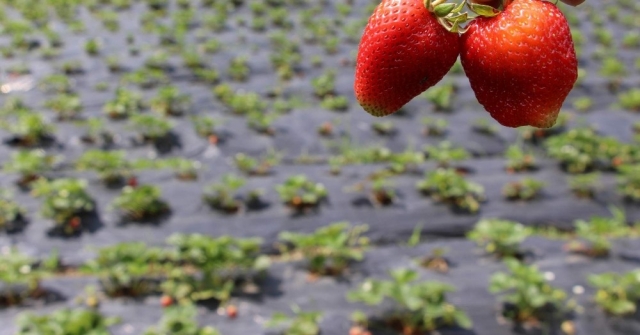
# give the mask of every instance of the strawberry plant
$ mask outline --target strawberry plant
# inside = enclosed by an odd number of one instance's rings
[[[156,164],[158,168],[169,168],[173,170],[176,176],[179,180],[188,181],[192,181],[198,179],[198,170],[202,167],[202,163],[198,161],[183,158],[179,157],[174,157],[172,158],[168,158],[160,161]]]
[[[584,96],[586,97],[581,97],[574,100],[573,105],[572,103],[574,109],[581,112],[585,112],[589,110],[593,107],[593,101],[590,97]]]
[[[618,192],[627,200],[636,202],[640,201],[640,165],[626,165],[620,167],[618,176],[617,187]]]
[[[123,70],[123,67],[121,63],[120,58],[114,55],[110,56],[108,56],[105,60],[106,65],[110,72],[115,73],[119,72]]]
[[[218,6],[220,10],[213,14],[207,15],[203,17],[203,24],[209,29],[215,32],[221,31],[225,26],[227,19],[228,19],[226,6]]]
[[[76,60],[71,60],[65,62],[60,65],[60,70],[63,74],[68,75],[76,75],[84,73],[84,67],[82,63],[80,61]]]
[[[103,111],[110,119],[122,119],[141,112],[144,108],[144,103],[141,95],[137,92],[122,87],[118,87],[115,92],[115,96],[113,100],[107,102],[103,107]]]
[[[220,332],[210,326],[202,327],[198,326],[196,319],[198,313],[196,307],[188,304],[184,306],[176,306],[167,308],[157,326],[151,327],[144,332],[144,335],[220,335]]]
[[[416,186],[419,191],[439,202],[447,202],[455,208],[472,213],[476,213],[480,208],[480,203],[484,198],[484,188],[479,184],[467,180],[454,169],[448,169],[438,168],[440,169],[428,172],[423,180],[418,182]]]
[[[31,73],[31,71],[27,65],[25,64],[14,64],[16,65],[9,66],[6,70],[7,74],[11,75],[12,76],[20,76],[27,75]]]
[[[269,135],[271,136],[275,134],[275,129],[273,126],[273,122],[277,120],[280,116],[280,114],[276,113],[251,112],[246,115],[247,126],[257,132],[261,134]]]
[[[103,147],[108,147],[112,145],[114,141],[114,134],[105,128],[105,123],[103,119],[93,117],[85,119],[82,123],[78,124],[84,128],[85,128],[85,132],[80,138],[83,143],[91,145],[97,144]]]
[[[239,153],[234,156],[234,161],[237,168],[243,172],[249,175],[267,175],[271,173],[271,168],[279,164],[281,157],[280,155],[274,152],[270,152],[259,160],[242,153]]]
[[[155,142],[167,137],[172,129],[172,123],[166,119],[152,115],[140,114],[135,114],[130,117],[130,125],[140,136],[143,142]]]
[[[16,116],[18,115],[33,112],[26,103],[25,103],[23,99],[16,97],[13,97],[6,99],[4,104],[0,110],[0,115],[5,116]]]
[[[56,112],[58,120],[69,120],[78,118],[83,108],[80,98],[74,94],[60,94],[45,102],[45,107],[46,107]]]
[[[70,79],[66,75],[60,74],[53,74],[43,78],[40,82],[39,86],[43,91],[51,93],[72,93],[72,83]]]
[[[28,147],[41,145],[52,138],[54,127],[48,124],[41,115],[26,110],[25,112],[17,114],[15,121],[0,120],[0,127],[7,129],[13,136],[12,142],[20,146]]]
[[[126,155],[124,151],[114,151],[90,150],[84,152],[78,159],[76,162],[76,167],[80,170],[92,170],[96,172],[102,183],[110,187],[121,185],[126,178],[130,176],[130,164],[126,159]]]
[[[315,78],[313,78],[311,83],[314,90],[315,95],[319,97],[319,98],[323,98],[327,96],[334,95],[335,91],[335,80],[336,74],[335,70],[327,70],[319,76]]]
[[[282,202],[299,213],[314,209],[317,209],[321,202],[327,198],[327,191],[323,184],[313,182],[303,175],[296,175],[291,177],[290,177],[282,184],[276,186],[276,190],[281,198]]]
[[[287,44],[280,47],[270,56],[271,64],[274,70],[280,79],[284,81],[287,81],[292,79],[296,73],[296,70],[299,66],[302,60],[302,57],[296,43],[286,42]]]
[[[99,312],[94,310],[76,309],[61,309],[50,314],[38,315],[28,312],[20,315],[17,320],[18,328],[17,335],[30,335],[34,334],[45,335],[56,335],[60,334],[71,335],[110,335],[109,327],[120,322],[118,318],[112,317],[106,317]]]
[[[562,167],[571,173],[583,173],[593,168],[595,163],[593,155],[598,142],[597,135],[590,129],[573,129],[565,134],[555,136],[546,141],[547,153],[552,157],[560,160]]]
[[[49,46],[45,46],[40,49],[41,51],[41,57],[46,60],[54,59],[55,58],[59,56],[60,52],[60,50]],[[0,49],[0,51],[4,54],[7,49]],[[13,50],[8,51],[13,53]]]
[[[628,91],[620,94],[618,98],[620,106],[628,110],[636,111],[640,111],[640,89],[632,89]]]
[[[464,328],[471,328],[472,322],[463,311],[447,301],[446,294],[454,291],[453,287],[447,284],[433,281],[427,282],[415,282],[418,278],[418,273],[412,270],[404,269],[399,269],[390,272],[391,280],[384,280],[368,279],[356,290],[348,293],[347,298],[351,301],[356,301],[375,306],[380,304],[386,299],[393,300],[394,309],[389,313],[385,313],[384,319],[385,323],[403,334],[414,334],[431,333],[441,328],[453,326],[458,326]]]
[[[199,52],[194,48],[189,50],[185,50],[181,55],[183,63],[188,69],[193,70],[203,69],[205,66],[205,62],[200,52]]]
[[[518,145],[512,145],[507,148],[505,153],[505,157],[507,160],[506,166],[506,170],[511,173],[515,172],[530,171],[536,169],[536,163],[534,155],[530,152],[526,152]]]
[[[224,304],[230,299],[238,283],[250,283],[254,281],[256,276],[263,273],[269,266],[269,258],[260,255],[260,239],[238,239],[227,236],[215,238],[199,234],[187,235],[178,235],[170,236],[168,243],[175,247],[176,259],[185,266],[172,269],[168,275],[168,279],[161,284],[164,294],[175,299],[179,302],[200,301],[214,299]]]
[[[292,29],[292,23],[290,20],[290,14],[286,7],[274,7],[268,11],[268,16],[270,17],[272,24],[278,27],[288,29]]]
[[[564,134],[551,137],[544,143],[547,148],[547,152],[550,156],[559,160],[563,168],[568,172],[573,174],[586,172],[595,168],[615,168],[626,163],[638,162],[638,150],[631,145],[621,143],[614,138],[597,135],[594,130],[587,128],[580,128],[578,129],[573,129]]]
[[[446,273],[450,270],[451,265],[449,261],[445,256],[448,250],[444,248],[435,248],[429,255],[423,257],[419,260],[419,264],[423,267],[440,273]]]
[[[625,64],[613,56],[606,56],[602,61],[602,65],[599,72],[600,75],[606,78],[609,78],[609,86],[619,86],[620,77],[624,77],[627,73],[627,69],[625,68]]]
[[[626,47],[627,48],[636,48],[640,47],[640,33],[636,32],[632,31],[634,32],[628,32],[623,36],[622,41],[622,46]]]
[[[588,280],[591,285],[597,289],[595,296],[595,302],[607,313],[614,316],[624,316],[634,314],[637,310],[637,304],[640,299],[640,270],[633,270],[623,274],[611,273],[606,273],[589,275]]]
[[[395,134],[397,130],[394,123],[390,121],[381,121],[379,122],[373,122],[371,125],[372,130],[379,135],[384,136],[389,136]]]
[[[376,177],[371,181],[370,192],[370,196],[375,204],[383,206],[387,206],[393,204],[397,199],[397,195],[395,190],[394,190],[390,181],[383,177]]]
[[[0,188],[0,231],[13,232],[21,230],[25,224],[26,219],[25,215],[26,213],[23,207],[19,205],[16,201],[14,201],[9,191],[5,189]]]
[[[191,119],[196,132],[200,137],[209,138],[214,137],[218,138],[218,127],[222,124],[221,120],[208,116],[193,116]]]
[[[426,91],[424,94],[427,100],[434,104],[436,110],[441,111],[450,111],[452,107],[452,102],[456,89],[452,82],[447,82],[436,86]]]
[[[149,89],[162,84],[168,83],[169,79],[163,70],[157,69],[151,69],[144,67],[146,68],[141,68],[132,72],[127,73],[122,76],[122,84],[130,83],[135,84],[144,89]]]
[[[338,95],[331,95],[325,96],[322,100],[320,104],[322,108],[334,111],[343,111],[347,109],[349,105],[349,101],[346,96]]]
[[[101,20],[104,27],[107,31],[113,32],[117,32],[120,28],[119,17],[117,12],[109,10],[99,10],[97,17]],[[93,39],[86,43],[88,43],[93,40],[97,45],[96,49],[91,49],[94,47],[89,46],[90,50],[87,50],[85,45],[85,49],[89,55],[98,55],[101,47],[101,44],[97,40]]]
[[[236,95],[236,91],[227,83],[223,83],[217,85],[213,87],[212,92],[215,97],[224,104],[229,105],[231,101],[234,97]],[[256,98],[260,97],[256,94],[254,93]]]
[[[267,104],[260,95],[254,92],[248,92],[244,93],[231,90],[227,90],[225,84],[215,86],[214,91],[216,95],[234,114],[245,115],[252,113],[260,112],[264,113],[267,112]]]
[[[228,213],[235,213],[239,211],[243,202],[239,195],[236,194],[237,190],[246,184],[246,180],[231,174],[227,174],[221,177],[219,182],[211,184],[205,188],[205,191],[203,195],[203,200],[212,208]]]
[[[528,266],[514,259],[505,259],[505,264],[509,272],[499,272],[492,275],[489,288],[492,293],[500,294],[504,303],[502,313],[504,317],[519,325],[533,325],[548,324],[565,317],[567,313],[573,310],[575,304],[567,299],[567,293],[561,289],[551,286],[547,281],[544,274],[540,272],[536,266]]]
[[[250,69],[247,62],[247,58],[239,56],[234,58],[230,61],[228,69],[228,73],[231,78],[236,81],[246,81],[248,78],[250,73]]]
[[[498,127],[488,119],[483,117],[484,118],[478,118],[474,120],[471,126],[472,130],[479,134],[490,136],[495,136],[498,132]]]
[[[570,177],[568,181],[569,187],[573,193],[579,197],[584,198],[593,198],[600,181],[600,173],[596,172],[592,173],[577,175]]]
[[[94,201],[86,190],[87,184],[85,180],[75,179],[58,179],[49,181],[42,178],[33,183],[32,194],[37,197],[42,197],[44,201],[41,208],[41,212],[42,216],[53,220],[54,224],[53,232],[65,235],[73,235],[78,233],[83,229],[81,217],[84,215],[94,211],[95,205]]]
[[[179,89],[174,86],[166,86],[159,89],[156,96],[150,101],[151,108],[156,112],[164,116],[180,116],[187,112],[191,99],[189,95],[180,93]]]
[[[440,118],[424,117],[421,121],[423,125],[423,134],[426,136],[442,136],[446,133],[448,125],[448,121],[444,118]]]
[[[320,328],[319,324],[322,318],[322,312],[316,311],[302,311],[298,306],[293,306],[292,309],[295,314],[295,317],[290,317],[284,313],[278,312],[274,313],[271,318],[266,324],[267,327],[274,328],[282,328],[282,324],[287,326],[278,334],[285,335],[320,335]]]
[[[10,160],[4,166],[4,170],[7,172],[15,172],[20,174],[20,177],[17,183],[21,188],[27,188],[34,181],[42,177],[44,173],[50,171],[58,158],[47,154],[44,150],[38,149],[32,150],[24,150],[13,153]]]
[[[169,56],[168,53],[162,50],[159,50],[150,55],[145,61],[144,66],[149,69],[156,70],[164,70],[170,68],[168,61]]]
[[[128,242],[98,249],[97,257],[88,261],[81,267],[81,271],[98,277],[102,288],[107,295],[112,297],[123,296],[136,297],[156,292],[158,288],[158,282],[166,272],[172,268],[171,255],[163,249],[148,246],[141,242]]]
[[[578,220],[574,223],[575,227],[575,231],[578,239],[571,242],[567,245],[567,249],[573,252],[584,254],[593,257],[603,257],[608,256],[612,245],[610,239],[617,238],[622,238],[630,235],[631,230],[627,223],[626,215],[623,211],[614,207],[610,207],[612,217],[606,217],[594,216],[587,221],[583,220]]]
[[[112,206],[120,212],[125,219],[133,221],[143,221],[157,218],[170,211],[169,205],[161,198],[161,192],[158,187],[149,185],[142,185],[134,187],[130,186],[125,186],[122,191],[112,202]]]
[[[411,148],[407,148],[406,150],[402,152],[394,153],[387,159],[390,163],[389,169],[394,173],[399,174],[401,173],[414,172],[418,171],[418,166],[425,161],[425,155],[421,152],[412,150]]]
[[[467,234],[468,238],[475,242],[480,246],[488,253],[493,254],[499,257],[522,257],[523,253],[519,245],[533,233],[530,229],[521,224],[516,222],[498,219],[483,219],[478,222],[473,229]]]
[[[311,274],[318,275],[340,275],[345,271],[351,262],[356,261],[361,261],[364,257],[364,253],[368,245],[368,238],[361,236],[368,228],[366,225],[361,225],[350,227],[348,222],[338,222],[325,227],[320,228],[313,233],[309,234],[303,234],[283,231],[279,235],[279,239],[283,242],[280,247],[282,253],[291,257],[300,254],[308,261],[308,268]]]
[[[436,146],[432,146],[430,145],[425,147],[425,151],[428,159],[434,160],[438,163],[439,167],[448,167],[452,161],[460,161],[468,159],[470,155],[467,150],[461,147],[456,147],[449,141],[442,141]]]
[[[254,17],[252,20],[251,24],[251,28],[255,31],[261,32],[265,30],[266,28],[267,22],[266,18],[262,17]]]
[[[7,251],[2,253],[2,257],[0,257],[0,283],[4,284],[0,292],[0,306],[10,306],[22,303],[25,299],[32,298],[37,298],[41,296],[45,293],[40,284],[40,280],[45,273],[36,266],[35,260],[13,249]],[[19,286],[25,287],[22,290]]]
[[[522,200],[527,201],[535,198],[539,196],[540,192],[544,187],[545,183],[541,181],[528,177],[518,181],[509,182],[503,187],[502,192],[506,199],[511,200]]]
[[[220,80],[220,76],[219,72],[215,69],[203,68],[197,68],[192,70],[194,76],[200,81],[209,84],[217,84]]]
[[[354,145],[347,140],[344,140],[338,144],[336,149],[338,150],[340,155],[336,157],[341,157],[345,164],[356,164],[375,163],[388,162],[393,160],[395,155],[390,149],[382,146],[361,147]],[[424,154],[420,160],[418,153],[409,148],[405,152],[400,154],[402,156],[408,156],[403,158],[403,160],[418,162],[424,160]],[[406,158],[409,156],[415,156],[411,159]]]

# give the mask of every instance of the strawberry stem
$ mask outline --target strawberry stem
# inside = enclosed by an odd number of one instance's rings
[[[500,10],[490,6],[470,2],[470,0],[464,0],[459,3],[451,2],[446,2],[449,0],[424,0],[424,4],[426,9],[437,17],[440,24],[451,33],[463,33],[467,30],[463,25],[478,16],[492,17],[500,13]],[[465,5],[469,8],[473,15],[468,12],[464,12],[462,11]],[[508,2],[511,0],[501,0],[503,3]]]

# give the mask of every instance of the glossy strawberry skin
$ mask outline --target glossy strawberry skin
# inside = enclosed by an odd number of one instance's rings
[[[468,31],[461,37],[461,59],[463,67],[478,100],[499,124],[509,127],[530,126],[548,128],[554,124],[562,104],[573,87],[577,77],[577,60],[569,26],[565,18],[558,8],[550,2],[539,0],[513,0],[500,15],[491,18],[483,17],[470,22]]]
[[[362,37],[359,48],[356,65],[354,89],[356,97],[365,110],[375,116],[384,116],[394,113],[413,98],[441,80],[454,64],[459,54],[459,35],[448,31],[438,23],[434,15],[427,10],[422,0],[382,0],[370,18]]]

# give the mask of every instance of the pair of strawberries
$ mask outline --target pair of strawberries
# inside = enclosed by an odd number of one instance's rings
[[[460,56],[462,65],[477,99],[500,124],[508,127],[531,126],[546,128],[554,124],[562,104],[571,90],[577,78],[577,60],[569,26],[564,16],[554,4],[543,0],[520,0],[506,1],[503,11],[494,16],[478,16],[469,23],[464,33],[451,32],[442,25],[435,13],[428,10],[423,0],[383,0],[372,15],[364,32],[358,54],[354,89],[356,97],[365,110],[375,116],[384,116],[394,113],[413,98],[441,80]]]

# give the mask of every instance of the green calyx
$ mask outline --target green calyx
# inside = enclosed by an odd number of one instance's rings
[[[451,3],[443,3],[434,7],[434,14],[438,17],[440,18],[445,17],[451,13],[455,8],[457,4]]]
[[[428,11],[434,14],[437,18],[439,23],[449,31],[453,33],[462,33],[466,32],[466,26],[462,26],[466,23],[478,17],[492,17],[501,13],[501,9],[505,7],[510,0],[502,0],[501,3],[500,10],[490,6],[471,2],[471,0],[464,0],[459,3],[452,2],[448,2],[448,0],[424,0],[424,4]],[[465,5],[468,7],[469,11],[463,11]]]

